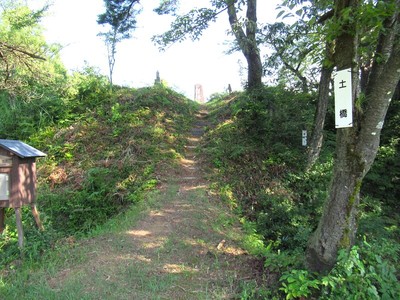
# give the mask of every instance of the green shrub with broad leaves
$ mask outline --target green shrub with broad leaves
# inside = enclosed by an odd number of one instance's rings
[[[396,269],[390,261],[375,253],[369,243],[365,242],[360,246],[354,246],[350,251],[344,250],[339,251],[338,261],[334,268],[326,276],[319,276],[315,274],[311,274],[305,270],[292,270],[284,272],[280,279],[282,285],[280,290],[284,292],[286,299],[295,299],[301,297],[316,297],[322,299],[399,299],[400,295],[400,284],[396,276]],[[399,246],[391,245],[392,251],[394,247],[398,251]]]

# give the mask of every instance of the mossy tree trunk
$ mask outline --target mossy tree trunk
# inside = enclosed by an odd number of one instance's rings
[[[369,170],[376,156],[380,140],[380,134],[388,107],[397,83],[400,77],[400,39],[399,12],[400,0],[395,0],[396,8],[392,15],[384,20],[382,29],[379,35],[373,62],[364,94],[364,103],[353,104],[353,127],[337,129],[335,161],[333,177],[323,213],[318,226],[310,240],[307,252],[307,262],[310,270],[324,273],[330,270],[335,264],[339,249],[350,248],[354,243],[357,230],[357,217],[360,198],[359,192],[364,177]],[[358,79],[358,60],[357,56],[358,36],[356,31],[349,28],[357,28],[356,24],[347,24],[336,39],[335,62],[338,70],[352,68],[353,99],[357,99]],[[335,12],[338,20],[342,11],[349,8],[356,11],[360,4],[360,0],[335,0]]]

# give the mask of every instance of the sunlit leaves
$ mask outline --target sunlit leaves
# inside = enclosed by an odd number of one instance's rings
[[[153,10],[158,14],[161,15],[166,15],[170,14],[171,15],[175,15],[179,7],[179,0],[161,0],[159,6]]]
[[[141,11],[136,5],[140,2],[137,0],[104,0],[106,8],[106,12],[99,15],[97,20],[98,24],[111,26],[111,31],[116,32],[121,38],[125,39],[130,37],[132,32],[136,27],[136,20],[135,16]]]
[[[273,50],[266,59],[264,67],[266,71],[271,78],[285,78],[287,86],[295,87],[299,87],[304,91],[308,90],[310,86],[316,85],[317,78],[314,75],[318,73],[315,69],[319,67],[321,63],[322,52],[324,44],[316,33],[304,22],[297,22],[291,25],[280,22],[267,25],[263,27],[262,34],[263,39],[259,42],[265,44]]]
[[[47,44],[42,33],[42,29],[38,23],[46,8],[36,11],[32,11],[28,7],[15,4],[10,4],[5,7],[1,14],[0,33],[0,88],[15,96],[20,96],[26,100],[36,97],[35,94],[40,93],[33,86],[38,87],[37,83],[49,84],[58,80],[65,75],[65,71],[61,64],[57,54],[60,49],[59,46]]]
[[[171,25],[171,29],[161,35],[154,36],[152,40],[157,44],[163,49],[168,45],[176,42],[180,42],[186,39],[187,35],[192,40],[198,40],[201,36],[204,30],[208,28],[210,22],[214,22],[217,16],[217,12],[213,9],[207,8],[200,8],[198,9],[194,9],[183,15],[177,17]]]

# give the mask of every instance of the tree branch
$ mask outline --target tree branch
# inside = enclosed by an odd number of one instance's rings
[[[334,15],[334,11],[333,9],[329,11],[322,15],[317,21],[318,24],[322,24],[323,23],[329,19],[331,19]]]
[[[160,35],[153,36],[152,41],[159,45],[162,50],[168,45],[184,40],[187,34],[191,34],[192,41],[196,39],[201,35],[203,30],[207,28],[206,24],[211,20],[215,19],[217,16],[228,9],[228,7],[224,7],[224,8],[218,11],[211,13],[211,9],[206,12],[210,13],[206,16],[204,9],[192,10],[188,13],[182,16],[178,16],[172,24],[171,29]],[[193,20],[189,27],[187,22],[181,22],[187,19]],[[196,16],[195,13],[199,13]]]
[[[44,61],[46,60],[45,58],[35,54],[27,51],[21,48],[7,44],[3,42],[0,42],[0,50],[2,46],[4,48],[5,48],[14,52],[18,52],[26,55],[30,57],[30,58],[44,60]]]

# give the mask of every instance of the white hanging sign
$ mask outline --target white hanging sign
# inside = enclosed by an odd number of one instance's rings
[[[302,130],[302,146],[307,146],[307,130]]]
[[[334,87],[335,109],[335,128],[353,127],[353,110],[352,87],[352,83],[351,68],[343,70],[337,72],[334,79]]]

